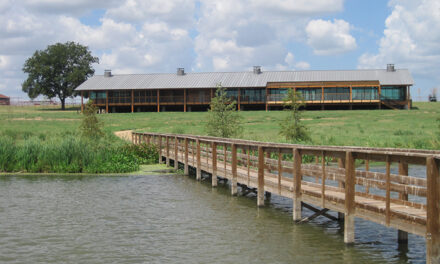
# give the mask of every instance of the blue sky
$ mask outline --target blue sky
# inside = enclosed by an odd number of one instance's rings
[[[60,0],[0,0],[0,85],[0,93],[15,97],[27,97],[21,90],[21,84],[26,77],[21,70],[25,60],[35,52],[57,42],[75,41],[88,46],[95,56],[100,57],[100,64],[94,65],[97,74],[102,74],[104,69],[112,69],[114,74],[131,73],[174,72],[177,67],[185,67],[186,71],[200,72],[209,71],[249,71],[253,65],[261,65],[264,70],[307,70],[385,68],[387,63],[394,63],[397,68],[409,68],[416,82],[411,92],[414,100],[426,100],[429,93],[438,86],[440,65],[440,1],[434,0],[268,0],[224,0],[220,1],[206,0],[126,0],[122,1],[110,0],[79,0],[67,2]]]

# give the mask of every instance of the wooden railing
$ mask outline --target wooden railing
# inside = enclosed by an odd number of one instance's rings
[[[325,214],[326,210],[337,211],[344,220],[344,242],[354,243],[354,218],[357,217],[398,229],[398,236],[401,243],[407,242],[407,234],[412,233],[426,238],[427,263],[436,263],[440,257],[440,178],[439,173],[440,151],[407,149],[328,146],[313,146],[262,142],[201,136],[148,133],[133,133],[133,144],[143,143],[154,144],[159,148],[159,163],[164,157],[168,166],[172,159],[177,170],[179,163],[183,164],[185,175],[192,166],[196,171],[196,178],[200,181],[203,171],[212,175],[212,186],[217,186],[217,178],[230,180],[231,192],[235,196],[238,192],[238,185],[257,190],[257,206],[263,206],[265,192],[293,198],[293,220],[303,222],[301,206],[318,206],[322,208],[318,213]]]

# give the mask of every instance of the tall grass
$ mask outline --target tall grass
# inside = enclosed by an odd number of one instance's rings
[[[140,164],[151,164],[158,160],[158,154],[156,148],[151,145],[143,145],[137,146],[117,141],[112,141],[107,138],[96,141],[92,141],[72,135],[62,136],[44,140],[39,137],[34,136],[24,140],[18,141],[11,137],[4,134],[0,136],[0,172],[12,172],[23,171],[37,173],[47,172],[64,173],[123,173],[135,171],[139,169]]]

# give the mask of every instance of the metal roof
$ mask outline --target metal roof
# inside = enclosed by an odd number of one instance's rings
[[[223,87],[232,88],[245,87],[266,87],[268,82],[318,82],[341,81],[379,81],[381,85],[413,85],[413,79],[409,71],[405,69],[398,69],[393,72],[389,72],[384,69],[378,69],[376,70],[338,70],[316,71],[264,71],[260,74],[256,74],[252,72],[220,72],[198,73],[186,73],[183,75],[177,75],[176,73],[136,74],[112,75],[111,77],[104,77],[104,75],[97,75],[93,76],[76,88],[76,91],[97,90],[149,89],[171,89],[194,88],[215,88],[220,82]]]
[[[2,94],[0,94],[0,98],[4,99],[8,99],[11,98]]]

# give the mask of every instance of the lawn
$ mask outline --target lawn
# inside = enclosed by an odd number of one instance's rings
[[[337,111],[333,110],[323,111],[304,111],[303,116],[303,121],[310,131],[312,141],[307,144],[324,145],[345,145],[379,147],[386,147],[438,149],[439,145],[440,124],[437,120],[440,116],[440,103],[414,103],[415,110],[369,110]],[[18,140],[34,136],[42,138],[76,134],[80,123],[81,115],[76,107],[63,112],[52,106],[14,107],[1,106],[0,111],[0,134],[13,136]],[[207,112],[163,112],[159,113],[151,112],[149,113],[136,113],[104,114],[99,116],[104,125],[104,130],[110,134],[116,131],[132,129],[141,131],[171,133],[205,135],[204,127],[207,116]],[[278,133],[280,120],[286,113],[282,111],[244,111],[240,113],[243,118],[244,131],[240,138],[262,141],[286,142]]]

